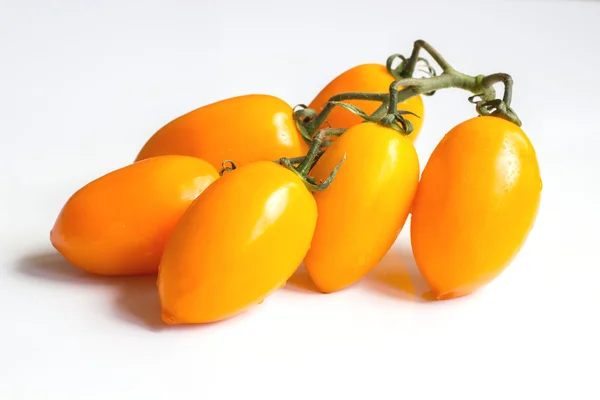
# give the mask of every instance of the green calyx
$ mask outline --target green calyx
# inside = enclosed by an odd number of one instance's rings
[[[311,146],[306,156],[295,158],[281,158],[275,162],[285,167],[297,175],[311,192],[321,191],[326,189],[330,186],[339,170],[346,158],[345,153],[340,161],[325,180],[320,182],[316,182],[315,178],[309,175],[310,171],[319,159],[324,154],[324,149],[329,143],[325,140],[330,136],[336,136],[341,133],[339,129],[329,129],[325,128],[317,132],[312,140]]]

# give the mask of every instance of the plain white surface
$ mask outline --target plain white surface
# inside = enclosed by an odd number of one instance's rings
[[[598,383],[600,280],[598,248],[600,148],[598,67],[600,44],[600,3],[567,1],[448,3],[381,1],[228,2],[188,1],[34,2],[17,0],[0,2],[0,173],[3,189],[0,198],[0,399],[111,399],[115,398],[278,399],[425,399],[600,398]],[[428,289],[413,264],[406,227],[396,245],[369,277],[349,290],[324,296],[305,290],[309,278],[300,271],[288,286],[248,313],[228,321],[206,327],[166,328],[160,321],[154,278],[98,279],[78,272],[51,249],[47,233],[69,195],[91,179],[131,162],[146,139],[165,122],[203,104],[244,93],[271,93],[293,104],[308,103],[323,86],[343,70],[362,62],[383,62],[390,53],[410,54],[413,40],[429,40],[457,69],[470,73],[509,72],[515,80],[514,106],[537,150],[544,184],[539,218],[523,250],[506,272],[489,287],[469,297],[443,302],[427,302],[421,297]],[[463,91],[445,91],[426,99],[426,119],[417,147],[423,165],[439,139],[455,124],[476,114]]]

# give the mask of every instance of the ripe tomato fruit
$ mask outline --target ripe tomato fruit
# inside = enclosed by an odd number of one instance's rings
[[[62,209],[50,233],[51,244],[70,262],[81,269],[92,273],[104,275],[131,275],[156,273],[166,241],[179,219],[195,198],[219,176],[215,168],[201,159],[184,156],[162,156],[141,161],[113,171],[87,184],[71,196]]]
[[[314,166],[311,175],[318,179],[325,179],[343,155],[347,154],[346,160],[329,189],[314,194],[318,208],[318,221],[310,249],[305,259],[305,265],[316,286],[323,292],[333,292],[344,288],[356,282],[369,272],[382,258],[392,246],[406,221],[417,186],[420,172],[417,153],[411,141],[405,136],[389,128],[373,123],[362,123],[351,128],[335,141]]]
[[[159,269],[158,282],[163,321],[168,324],[181,324],[214,322],[231,317],[260,302],[272,292],[284,285],[302,261],[310,245],[317,219],[317,209],[315,201],[303,182],[295,173],[273,162],[259,161],[239,168],[224,175],[197,198],[179,222],[167,244]]]
[[[388,93],[391,84],[396,79],[387,71],[386,66],[379,64],[362,64],[349,69],[338,76],[322,89],[308,107],[320,113],[329,99],[335,95],[348,92]],[[414,142],[421,130],[424,116],[424,107],[421,95],[409,98],[404,102],[398,104],[398,109],[414,112],[418,117],[408,114],[403,116],[412,123],[414,131],[407,137]],[[341,107],[334,107],[326,119],[333,128],[349,128],[364,121],[362,118]],[[372,113],[382,104],[376,101],[354,100],[347,100],[346,102],[355,105],[368,114]]]
[[[412,246],[417,265],[438,299],[448,299],[466,295],[489,283],[504,270],[522,246],[532,227],[539,207],[542,185],[536,153],[528,137],[517,125],[497,117],[483,116],[470,119],[458,125],[448,132],[434,150],[424,169],[412,209],[411,234]]]
[[[284,101],[274,96],[257,94],[241,96],[219,101],[196,109],[169,122],[154,134],[143,147],[135,161],[159,155],[174,154],[193,156],[206,160],[219,170],[224,159],[234,160],[237,166],[242,166],[250,162],[262,160],[276,160],[282,157],[295,157],[304,155],[309,148],[297,129],[293,116],[293,109]]]

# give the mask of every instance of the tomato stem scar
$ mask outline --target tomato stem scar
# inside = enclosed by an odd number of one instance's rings
[[[222,167],[220,171],[219,170],[219,175],[222,176],[226,172],[230,172],[236,169],[237,167],[235,163],[231,160],[224,160],[222,163]]]

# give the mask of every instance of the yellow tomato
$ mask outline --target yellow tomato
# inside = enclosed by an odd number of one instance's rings
[[[233,160],[238,167],[254,161],[265,160],[276,160],[282,157],[296,157],[304,155],[309,148],[295,126],[292,107],[282,100],[274,96],[257,94],[241,96],[219,101],[199,108],[177,118],[164,126],[154,134],[142,148],[136,160],[167,154],[176,154],[192,156],[206,160],[219,170],[223,160]]]
[[[156,273],[165,244],[179,219],[197,196],[214,181],[219,178],[217,171],[205,161],[192,157],[174,155],[157,157],[132,164],[111,172],[89,183],[72,195],[62,209],[51,231],[51,243],[63,256],[76,266],[86,271],[103,275],[131,275]]]
[[[438,299],[447,299],[466,295],[489,283],[504,270],[522,246],[534,223],[539,206],[542,184],[536,153],[526,134],[517,125],[497,117],[483,116],[470,119],[451,129],[437,146],[424,169],[412,210],[411,233],[412,246],[417,265]]]
[[[395,79],[387,70],[385,65],[377,64],[362,64],[349,69],[338,76],[326,86],[322,90],[310,104],[309,108],[319,112],[324,108],[328,100],[335,95],[350,92],[383,93],[388,93],[391,84]],[[404,117],[412,123],[414,130],[408,137],[414,142],[421,131],[424,117],[424,107],[422,97],[418,95],[398,104],[398,110],[406,110],[415,113],[418,117],[408,114]],[[340,107],[335,107],[325,120],[334,128],[349,128],[362,122],[363,119],[349,111]],[[368,114],[373,113],[381,104],[381,102],[361,100],[349,100],[344,102],[355,105]]]
[[[324,292],[333,292],[344,288],[358,281],[378,263],[392,246],[406,221],[417,186],[419,175],[418,157],[413,145],[405,136],[389,128],[373,123],[363,123],[349,129],[331,145],[314,167],[310,175],[323,181],[346,153],[346,160],[329,188],[314,194],[318,208],[318,221],[311,247],[305,259],[306,268],[317,287]]]
[[[255,162],[227,173],[207,189],[190,207],[175,229],[167,245],[160,265],[158,282],[163,320],[169,324],[202,323],[213,322],[231,317],[260,302],[273,291],[281,287],[299,266],[309,247],[313,235],[317,217],[317,208],[314,198],[297,175],[284,167],[271,162]]]

